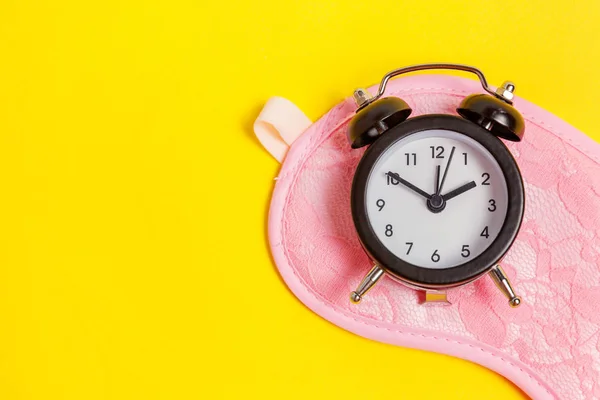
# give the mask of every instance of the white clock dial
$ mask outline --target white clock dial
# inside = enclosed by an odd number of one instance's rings
[[[506,180],[498,163],[489,151],[476,141],[465,135],[447,130],[433,129],[412,134],[396,142],[384,151],[371,170],[366,188],[367,215],[372,228],[379,240],[397,257],[416,266],[433,269],[442,269],[464,264],[484,252],[497,237],[505,221],[508,205],[508,194]],[[440,212],[440,197],[429,200],[435,204],[428,205],[426,196],[436,193],[438,184],[437,176],[438,166],[440,173],[439,181],[444,181],[440,194],[443,199],[458,189],[462,193],[442,201],[445,206]]]

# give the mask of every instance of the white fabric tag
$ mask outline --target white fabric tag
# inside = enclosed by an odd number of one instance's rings
[[[272,97],[266,103],[254,124],[254,132],[258,139],[266,150],[276,159],[281,163],[282,162],[289,147],[313,122],[292,102],[282,97]]]

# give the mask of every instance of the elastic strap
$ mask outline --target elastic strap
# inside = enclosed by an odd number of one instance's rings
[[[313,123],[293,102],[281,97],[272,97],[266,103],[254,124],[254,132],[258,139],[266,150],[276,159],[281,163],[291,144]]]

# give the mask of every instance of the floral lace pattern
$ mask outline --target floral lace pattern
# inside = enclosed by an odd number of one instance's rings
[[[556,135],[544,124],[525,115],[527,127],[524,142],[508,145],[521,169],[526,185],[526,212],[520,235],[502,264],[524,302],[517,310],[509,308],[506,300],[487,277],[449,292],[451,307],[423,307],[418,304],[417,293],[387,278],[380,281],[359,306],[349,303],[348,296],[370,268],[370,261],[361,249],[352,221],[349,202],[352,177],[363,150],[350,150],[346,137],[347,118],[353,107],[347,102],[328,113],[324,130],[308,132],[318,144],[305,157],[295,177],[283,209],[283,245],[291,266],[306,285],[324,301],[341,311],[375,321],[434,332],[440,332],[485,343],[531,367],[563,399],[600,399],[600,164]],[[465,94],[433,87],[430,91],[407,91],[399,95],[414,108],[413,115],[436,113],[452,114]]]

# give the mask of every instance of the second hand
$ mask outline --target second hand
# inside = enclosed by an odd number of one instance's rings
[[[445,182],[450,165],[452,161],[453,155],[455,151],[455,146],[453,146],[450,154],[449,159],[444,172],[443,176],[442,181],[439,186],[436,192],[436,195],[439,195],[442,189]]]
[[[440,181],[441,165],[437,165],[436,172],[436,181],[434,191],[433,193],[438,194],[438,189],[440,185]]]

